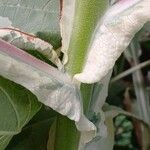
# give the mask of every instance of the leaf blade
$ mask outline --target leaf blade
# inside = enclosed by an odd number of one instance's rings
[[[3,17],[8,18],[11,23],[12,23],[11,26],[17,28],[21,29],[26,32],[32,33],[36,33],[40,31],[43,32],[49,32],[58,33],[59,31],[59,15],[60,7],[59,0],[50,0],[52,1],[44,0],[40,0],[36,1],[36,3],[33,1],[26,0],[22,1],[15,0],[11,1],[4,0],[0,0],[0,16]]]
[[[31,118],[38,112],[41,107],[41,104],[38,102],[37,101],[36,97],[27,90],[24,88],[4,78],[0,76],[0,89],[4,89],[2,90],[0,90],[0,102],[1,100],[0,111],[0,134],[1,138],[0,139],[0,143],[1,149],[4,149],[7,145],[13,136],[19,133],[24,125],[28,123]],[[34,104],[34,109],[33,111],[29,111],[28,108],[30,108],[30,103],[31,101],[33,106]]]

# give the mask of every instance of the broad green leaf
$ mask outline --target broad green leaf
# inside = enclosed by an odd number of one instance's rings
[[[77,150],[78,146],[78,141],[80,137],[80,134],[77,129],[74,122],[73,122],[66,117],[64,117],[60,115],[56,116],[58,117],[55,121],[51,129],[50,130],[49,139],[47,147],[49,147],[46,149],[51,150]],[[60,134],[61,133],[63,134]]]
[[[5,148],[13,136],[19,133],[22,129],[39,110],[41,108],[41,104],[37,101],[36,97],[27,90],[19,85],[8,80],[0,76],[0,148],[1,150],[5,149]]]
[[[59,22],[60,8],[60,4],[59,0],[35,0],[37,1],[29,0],[25,0],[21,1],[15,0],[0,0],[0,17],[1,15],[0,22],[0,27],[12,27],[18,28],[26,32],[33,33],[42,32],[59,33]],[[4,20],[8,25],[8,26],[5,25],[7,24],[3,24]]]
[[[57,113],[53,111],[54,110],[48,108],[44,106],[43,106],[40,111],[36,114],[28,124],[23,128],[21,133],[13,137],[13,138],[6,149],[7,150],[34,150],[46,150],[47,148],[47,143],[49,134],[49,130],[50,130],[54,121],[57,116]]]

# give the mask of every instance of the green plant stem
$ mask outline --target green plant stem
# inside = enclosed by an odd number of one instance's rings
[[[66,67],[67,72],[73,76],[74,75],[82,71],[85,61],[87,57],[88,49],[90,46],[91,41],[92,43],[93,34],[100,18],[102,16],[108,5],[108,1],[104,0],[76,0],[76,14],[74,20],[74,24],[72,33],[71,40],[69,47],[68,54],[69,60]],[[93,90],[93,85],[83,84],[81,84],[81,92],[83,101],[84,113],[87,114],[88,109],[91,99],[91,94]]]
[[[74,21],[72,34],[68,52],[69,60],[66,67],[66,71],[72,76],[73,76],[77,73],[81,72],[84,65],[85,60],[91,39],[96,26],[99,19],[105,9],[107,4],[106,0],[76,0],[76,8]],[[59,139],[57,136],[56,141],[57,145],[60,145],[54,150],[78,150],[79,141],[80,139],[80,134],[78,130],[77,132],[74,121],[72,121],[65,117],[60,117],[59,119],[58,117],[58,122],[59,126],[57,126],[57,131],[60,135]],[[83,98],[84,112],[87,112],[90,102],[90,97],[86,96],[90,94],[92,89],[90,85],[82,84],[81,89],[81,93]]]
[[[72,75],[81,72],[82,69],[84,65],[85,60],[87,56],[88,49],[90,45],[94,30],[100,17],[103,13],[106,8],[108,2],[105,0],[76,0],[76,11],[74,21],[72,34],[68,52],[69,58],[69,60],[66,67],[67,71]]]
[[[90,84],[84,84],[82,83],[80,87],[81,92],[82,96],[83,104],[84,113],[88,118],[88,113],[90,108],[89,108],[92,98],[93,91],[94,85],[95,84],[88,85]]]

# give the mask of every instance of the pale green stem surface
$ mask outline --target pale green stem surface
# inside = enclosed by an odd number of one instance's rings
[[[68,63],[66,67],[67,71],[72,75],[73,75],[80,72],[82,69],[84,65],[85,60],[87,55],[87,53],[95,28],[100,17],[101,16],[103,15],[104,11],[105,10],[108,3],[107,0],[76,0],[76,11],[74,21],[73,28],[70,45],[69,44],[69,49],[68,53],[69,59]]]
[[[69,74],[73,76],[74,74],[78,73],[82,70],[87,54],[88,48],[92,38],[95,28],[100,17],[103,13],[108,3],[107,0],[76,0],[76,9],[74,21],[72,34],[71,37],[71,41],[69,47],[68,54],[69,60],[66,66],[66,70]],[[80,134],[78,130],[76,129],[74,121],[69,120],[68,118],[60,116],[59,121],[60,126],[57,126],[57,132],[60,134],[56,142],[58,146],[54,149],[57,150],[78,150],[79,141],[80,139]],[[92,91],[92,86],[84,84],[82,84],[81,89],[81,93],[83,98],[84,112],[86,112],[87,113],[91,98],[90,99],[90,95]]]

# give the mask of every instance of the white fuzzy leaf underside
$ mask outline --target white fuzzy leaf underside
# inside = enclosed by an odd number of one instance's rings
[[[77,129],[83,133],[84,132],[86,136],[84,136],[84,141],[87,142],[89,141],[95,136],[96,128],[92,122],[91,122],[84,116],[82,107],[82,103],[80,94],[80,90],[71,82],[70,77],[54,68],[47,64],[39,60],[25,52],[9,44],[4,41],[0,40],[0,75],[13,81],[23,86],[28,89],[34,94],[36,95],[39,101],[55,110],[63,115],[67,116],[67,117],[76,122]]]
[[[96,33],[90,48],[89,51],[88,57],[87,59],[83,70],[81,74],[77,74],[73,77],[84,83],[93,83],[98,81],[102,79],[114,65],[116,60],[118,59],[121,54],[127,47],[136,33],[141,29],[146,22],[150,21],[150,17],[149,13],[150,7],[150,1],[148,0],[132,0],[134,1],[129,0],[123,1],[123,0],[110,7],[103,18],[100,22],[96,30]]]
[[[60,69],[64,68],[60,60],[57,55],[57,54],[54,50],[52,45],[47,42],[44,41],[40,39],[35,36],[21,31],[16,29],[10,28],[0,28],[0,38],[21,49],[26,50],[36,50],[38,51],[45,56],[51,61]]]
[[[67,116],[71,119],[77,121],[80,119],[81,114],[80,97],[79,92],[76,87],[72,84],[68,76],[60,72],[56,69],[39,60],[32,56],[3,41],[0,40],[0,75],[1,75],[27,88],[28,89],[38,97],[39,101],[49,106],[60,113]]]

